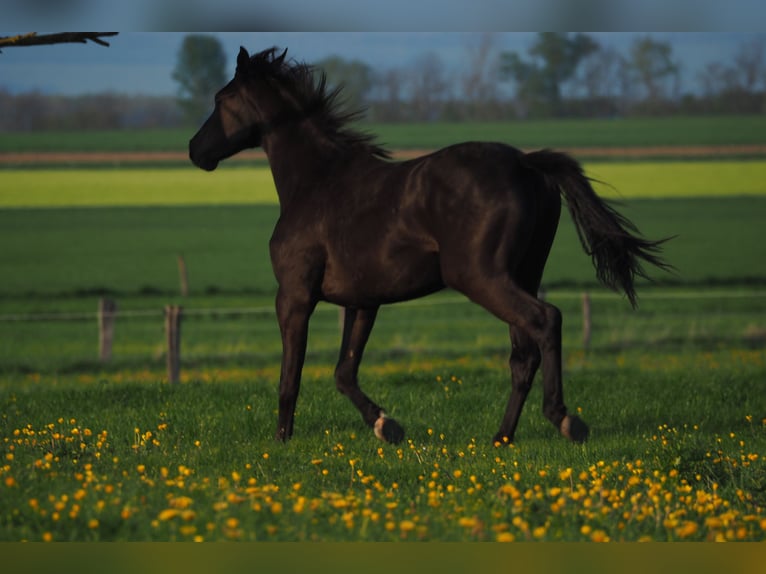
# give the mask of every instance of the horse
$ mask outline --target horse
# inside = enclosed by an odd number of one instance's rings
[[[512,443],[520,414],[538,368],[542,366],[543,414],[564,437],[579,444],[590,434],[587,424],[566,409],[562,388],[562,314],[558,308],[536,296],[557,229],[563,196],[584,249],[591,256],[599,282],[626,295],[633,308],[637,303],[635,277],[649,278],[643,267],[647,263],[665,270],[669,267],[661,257],[662,242],[644,239],[632,223],[596,194],[581,165],[568,154],[548,149],[526,152],[502,143],[472,141],[455,144],[415,159],[397,162],[373,137],[349,126],[362,112],[343,110],[341,86],[330,90],[324,73],[307,64],[286,58],[275,46],[252,56],[241,46],[233,78],[215,95],[215,109],[188,143],[191,163],[210,172],[223,160],[247,148],[262,147],[268,159],[281,207],[268,248],[277,283],[276,310],[282,344],[276,441],[292,438],[310,317],[320,300],[346,308],[339,356],[334,373],[337,390],[349,398],[378,439],[394,444],[404,439],[404,428],[361,390],[358,380],[360,363],[380,306],[418,298],[450,287],[509,325],[511,392],[498,432],[492,437],[495,445]]]

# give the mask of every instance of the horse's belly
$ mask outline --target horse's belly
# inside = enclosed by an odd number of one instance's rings
[[[417,298],[437,291],[445,287],[441,276],[438,253],[421,253],[416,255],[410,253],[408,257],[385,258],[378,260],[359,261],[354,264],[338,265],[328,264],[322,286],[322,294],[326,300],[340,305],[349,306],[367,307]]]

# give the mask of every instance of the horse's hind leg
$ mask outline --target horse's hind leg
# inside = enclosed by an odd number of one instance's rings
[[[365,347],[377,315],[377,308],[359,309],[346,307],[343,332],[340,354],[335,373],[337,389],[343,394],[347,396],[360,412],[365,422],[374,429],[375,435],[382,440],[392,443],[397,443],[404,439],[404,429],[393,419],[388,417],[383,409],[367,397],[360,389],[358,383],[358,370]]]
[[[561,330],[562,320],[559,308],[539,300],[514,284],[510,279],[495,279],[477,283],[475,288],[469,288],[466,292],[471,298],[511,326],[516,334],[523,332],[538,348],[543,371],[544,415],[568,438],[576,442],[585,441],[588,433],[587,426],[575,416],[569,415],[563,401],[561,355]],[[525,379],[534,375],[532,369],[537,359],[524,358],[521,350],[517,353],[518,361],[512,360],[521,376],[519,381],[515,382],[503,422],[495,440],[512,439],[526,392],[527,383],[532,384]],[[531,345],[522,334],[517,340],[522,341],[522,348],[534,358],[534,351],[530,351]]]
[[[521,412],[532,384],[533,380],[541,361],[540,351],[536,343],[522,330],[515,326],[510,326],[510,332],[512,343],[512,350],[510,360],[510,366],[512,381],[512,392],[499,431],[494,438],[494,443],[512,442]]]

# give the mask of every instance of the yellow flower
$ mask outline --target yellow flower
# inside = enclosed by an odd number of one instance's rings
[[[686,521],[674,530],[676,535],[681,538],[686,538],[693,535],[697,532],[698,528],[697,522],[690,521]]]
[[[463,527],[468,528],[472,528],[476,526],[477,522],[476,518],[474,517],[462,517],[458,520],[458,524]]]
[[[173,518],[179,514],[178,510],[174,508],[168,508],[163,510],[159,513],[157,518],[161,521],[165,521],[169,520]]]
[[[226,527],[230,529],[236,529],[239,525],[239,521],[236,517],[231,517],[226,520]]]
[[[414,522],[410,520],[402,520],[399,525],[401,531],[404,532],[408,532],[414,530],[415,526],[416,526]]]
[[[169,499],[169,505],[173,508],[184,509],[189,507],[193,502],[192,498],[185,496],[180,496]]]
[[[230,503],[234,504],[238,504],[243,502],[247,499],[246,498],[241,496],[234,492],[230,492],[227,496],[227,501]]]
[[[512,542],[516,539],[515,538],[513,534],[509,532],[502,532],[497,534],[496,539],[497,542]]]
[[[609,538],[605,531],[601,530],[595,530],[591,535],[591,540],[594,542],[609,542]]]

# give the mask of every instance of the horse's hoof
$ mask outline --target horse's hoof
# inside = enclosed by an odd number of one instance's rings
[[[279,442],[286,443],[291,437],[291,433],[284,427],[279,427],[275,434],[274,441]]]
[[[587,440],[589,433],[589,427],[580,418],[574,415],[566,415],[560,425],[560,431],[563,436],[576,443],[582,443]]]
[[[378,418],[374,424],[374,432],[376,437],[382,441],[394,444],[400,443],[404,438],[404,429],[394,419],[390,418],[383,414]]]
[[[493,439],[493,446],[497,447],[504,446],[510,446],[513,442],[513,438],[501,434],[497,434]]]

